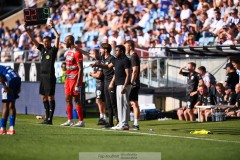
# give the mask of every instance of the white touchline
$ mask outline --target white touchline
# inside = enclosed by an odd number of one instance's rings
[[[235,143],[240,144],[240,141],[233,141],[217,139],[203,138],[196,137],[184,136],[178,136],[163,134],[147,133],[138,132],[124,131],[119,130],[103,129],[92,128],[80,127],[69,127],[68,125],[68,127],[57,125],[46,125],[48,126],[52,126],[68,128],[82,129],[89,130],[103,131],[110,132],[120,132],[124,133],[140,135],[155,136],[163,137],[174,138],[191,139],[198,140],[211,141],[218,142],[231,143]],[[43,126],[47,126],[45,125],[40,125]],[[36,124],[34,125],[38,125],[40,124]]]

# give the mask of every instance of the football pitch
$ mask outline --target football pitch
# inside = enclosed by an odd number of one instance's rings
[[[101,127],[96,125],[97,118],[85,118],[86,127],[82,128],[65,127],[61,127],[60,124],[66,121],[66,118],[55,118],[53,126],[39,125],[42,120],[38,120],[32,115],[18,115],[16,122],[16,136],[4,135],[0,136],[0,159],[5,160],[79,160],[79,153],[82,152],[161,152],[161,159],[164,160],[233,160],[239,160],[240,136],[240,120],[233,119],[221,122],[211,122],[205,123],[191,122],[187,122],[175,120],[170,120],[160,121],[156,120],[146,121],[140,121],[140,131],[118,131],[101,129]],[[190,131],[203,129],[209,130],[214,134],[200,135],[196,135],[190,134]]]

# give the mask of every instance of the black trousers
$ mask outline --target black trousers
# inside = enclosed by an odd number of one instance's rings
[[[109,125],[114,126],[113,120],[113,116],[115,116],[118,122],[117,106],[116,97],[116,86],[113,87],[115,88],[110,88],[109,90],[109,86],[110,82],[109,83],[105,83],[104,86],[104,87],[105,103],[108,110],[109,121]]]

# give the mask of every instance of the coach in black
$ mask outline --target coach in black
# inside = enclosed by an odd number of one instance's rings
[[[105,64],[98,67],[109,68],[113,68],[114,66],[114,75],[109,85],[109,88],[113,88],[114,84],[116,85],[117,108],[118,114],[119,123],[115,126],[110,129],[119,130],[129,130],[128,119],[129,121],[129,110],[130,112],[129,103],[130,81],[130,61],[126,55],[125,54],[125,47],[122,45],[117,45],[115,48],[116,58],[112,60],[110,64]],[[92,66],[94,67],[97,65],[93,64]]]
[[[90,76],[96,79],[96,102],[98,106],[100,114],[100,117],[98,121],[97,125],[105,125],[107,124],[106,119],[106,108],[104,102],[105,102],[104,91],[104,80],[103,69],[99,67],[94,67],[92,72],[89,73]],[[93,56],[94,60],[96,60],[95,64],[101,64],[101,56],[98,50],[93,50]]]
[[[225,68],[227,73],[225,82],[223,84],[224,87],[229,86],[231,86],[231,89],[234,90],[236,85],[239,81],[239,77],[235,69],[232,64],[233,63],[227,63]]]
[[[198,85],[203,85],[204,83],[201,76],[195,71],[196,65],[197,64],[193,62],[189,62],[187,65],[187,67],[180,68],[179,73],[180,74],[184,76],[188,77],[187,80],[186,96],[187,100],[187,108],[184,114],[185,118],[185,120],[195,121],[195,117],[193,113],[193,109],[195,104],[196,104],[198,97],[197,93],[198,87]],[[184,72],[181,70],[186,69],[188,70],[188,72]]]
[[[55,42],[53,48],[51,45],[51,37],[47,37],[49,36],[43,38],[43,44],[39,44],[36,40],[31,34],[26,25],[24,26],[27,33],[31,40],[37,48],[41,53],[41,59],[40,80],[40,85],[39,92],[42,96],[42,99],[44,106],[46,114],[46,119],[41,123],[43,124],[47,124],[51,125],[52,124],[52,120],[55,108],[55,98],[54,100],[56,81],[54,65],[56,58],[58,50],[60,37],[55,28],[54,27],[53,21],[51,21],[49,26],[51,27],[54,33],[55,37],[56,37]]]
[[[130,79],[131,89],[130,93],[129,98],[130,103],[133,108],[134,116],[134,122],[132,127],[130,128],[133,130],[139,130],[139,125],[138,123],[140,115],[140,110],[138,102],[138,97],[140,85],[140,76],[139,78],[140,70],[140,60],[139,56],[135,53],[135,45],[133,40],[129,40],[125,42],[126,52],[126,53],[130,55],[131,66],[130,73]]]
[[[129,103],[130,83],[130,67],[131,63],[127,56],[125,54],[125,47],[122,45],[117,45],[115,49],[116,59],[114,59],[112,63],[115,68],[114,73],[115,73],[112,81],[115,81],[115,85],[117,86],[116,90],[117,94],[117,103],[118,113],[119,123],[114,127],[112,127],[112,129],[117,130],[129,130],[129,125],[128,125],[130,110]]]
[[[111,85],[110,84],[114,76],[114,72],[113,68],[103,68],[104,82],[104,93],[105,95],[106,105],[108,109],[108,113],[109,121],[108,125],[105,126],[105,128],[109,128],[114,126],[114,122],[113,118],[115,114],[115,116],[118,122],[117,104],[116,99],[116,87],[113,81]],[[103,55],[102,60],[102,64],[105,65],[111,64],[114,59],[115,59],[110,53],[112,49],[110,44],[106,43],[102,43],[100,47],[100,51]]]

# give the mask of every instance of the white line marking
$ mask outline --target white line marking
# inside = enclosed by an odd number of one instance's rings
[[[197,137],[183,136],[177,136],[165,134],[146,133],[139,132],[135,131],[137,132],[127,131],[118,130],[104,129],[91,128],[81,127],[71,127],[56,125],[47,125],[48,126],[52,126],[68,128],[72,128],[81,129],[90,130],[101,131],[114,132],[118,132],[132,134],[140,135],[153,136],[165,137],[172,138],[176,138],[189,139],[198,140],[211,141],[218,142],[231,143],[235,143],[240,144],[240,141],[234,141],[218,139],[202,138]],[[42,125],[45,126],[46,126],[46,125]],[[39,125],[38,123],[37,125]]]

